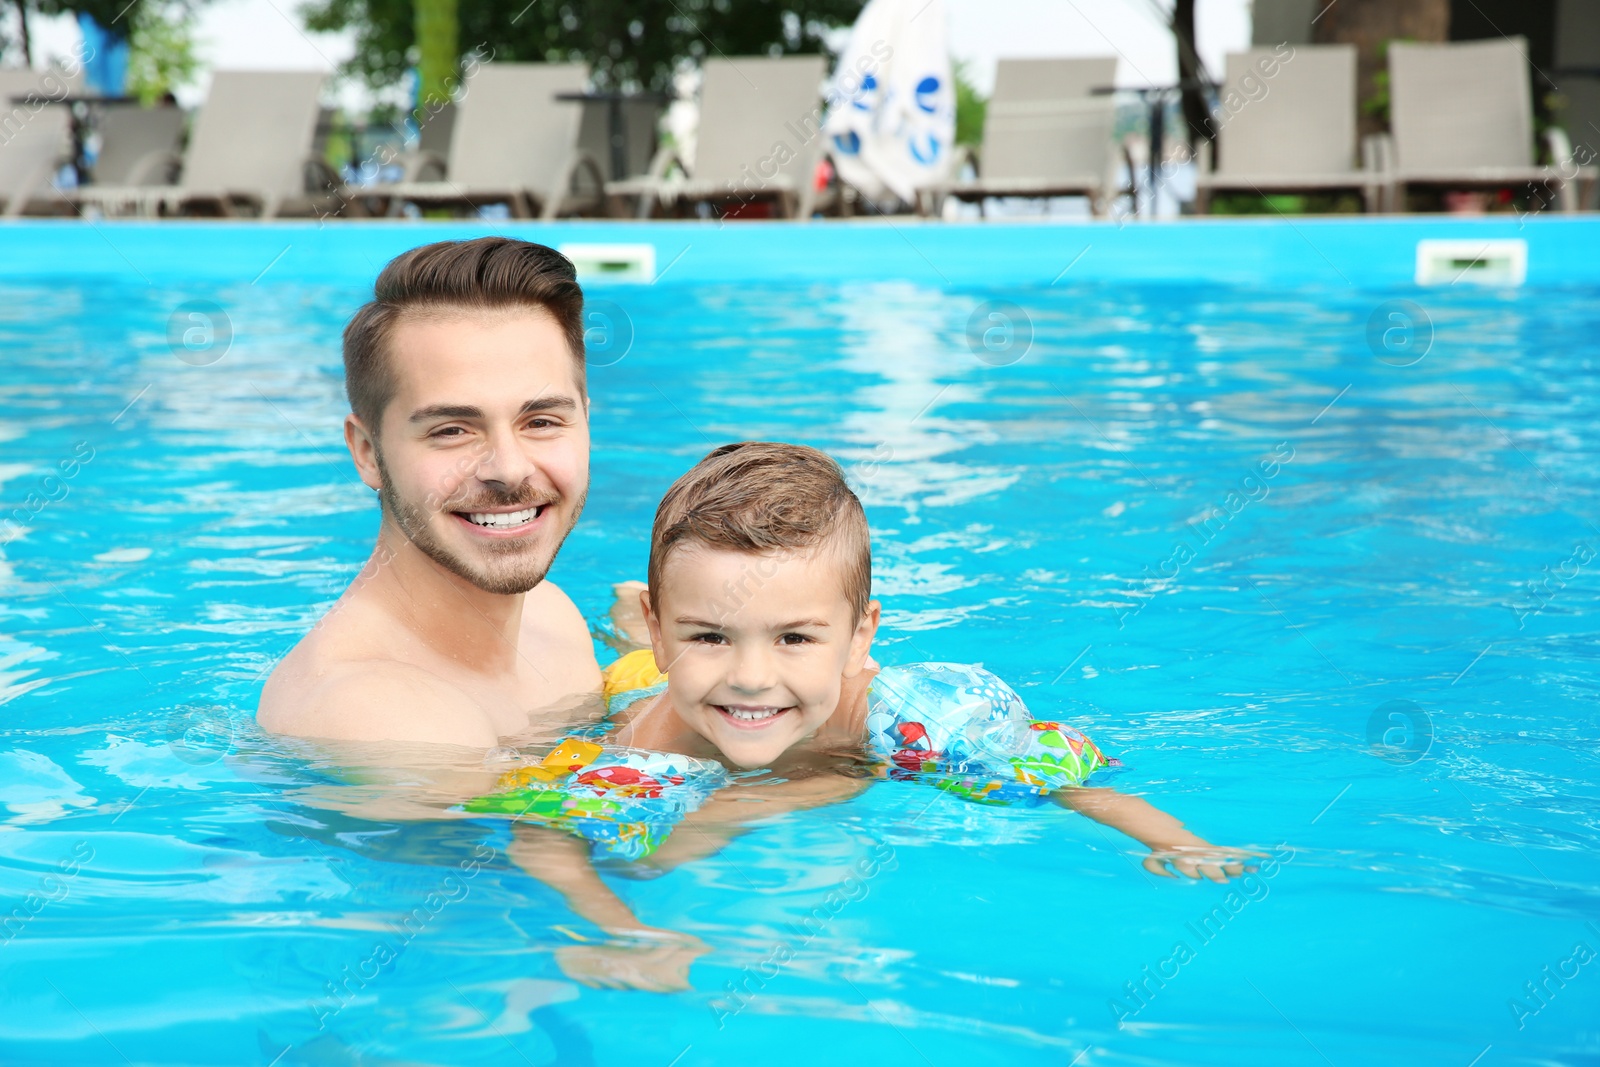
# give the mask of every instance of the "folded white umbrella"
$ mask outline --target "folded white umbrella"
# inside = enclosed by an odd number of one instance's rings
[[[872,197],[887,190],[910,203],[918,191],[947,177],[954,149],[955,93],[947,37],[943,0],[869,0],[854,26],[828,92],[829,110],[823,127],[839,178]]]

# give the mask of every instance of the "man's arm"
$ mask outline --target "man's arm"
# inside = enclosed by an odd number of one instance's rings
[[[450,744],[485,749],[497,745],[499,739],[490,719],[466,693],[419,668],[396,661],[365,661],[336,668],[295,705],[275,700],[269,709],[265,700],[259,720],[263,728],[274,733],[339,740],[420,742]]]

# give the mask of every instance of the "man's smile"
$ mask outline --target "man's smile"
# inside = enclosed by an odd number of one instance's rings
[[[515,537],[531,532],[537,527],[538,521],[551,505],[547,502],[531,506],[514,509],[498,509],[479,511],[450,511],[455,518],[477,535],[495,537]]]

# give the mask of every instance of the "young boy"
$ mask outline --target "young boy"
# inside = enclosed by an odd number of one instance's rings
[[[674,484],[659,505],[652,534],[647,588],[638,594],[650,648],[626,654],[607,671],[606,693],[613,727],[602,743],[565,743],[542,764],[507,777],[512,790],[468,808],[521,814],[604,845],[612,854],[661,864],[669,823],[680,820],[701,830],[664,865],[694,857],[694,839],[726,842],[729,827],[784,810],[845,799],[864,788],[859,769],[865,762],[896,778],[923,780],[964,798],[986,803],[1058,803],[1132,836],[1151,850],[1143,866],[1153,874],[1227,881],[1254,852],[1216,848],[1140,798],[1079,784],[1111,762],[1086,736],[1060,722],[1035,720],[1008,685],[979,668],[942,663],[882,668],[869,656],[881,609],[870,597],[870,538],[863,510],[835,461],[811,447],[745,442],[716,449]],[[599,947],[564,950],[563,965],[575,978],[653,988],[680,988],[689,959],[706,948],[642,926],[594,873],[573,836],[520,834],[513,853],[530,872],[560,890],[574,908],[613,934],[640,931],[656,938],[657,968],[627,950]],[[742,804],[723,800],[687,767],[772,771],[773,785],[736,791]],[[574,782],[578,799],[551,786]]]
[[[1087,737],[1062,723],[1033,719],[1008,685],[978,668],[947,664],[879,667],[869,655],[882,610],[871,596],[870,536],[862,507],[833,459],[810,447],[772,443],[744,443],[717,448],[673,485],[659,505],[652,535],[647,589],[639,594],[651,648],[622,658],[608,673],[607,694],[618,724],[613,740],[629,747],[711,758],[744,769],[769,768],[785,778],[804,774],[864,745],[891,766],[890,776],[921,778],[968,799],[993,803],[1054,801],[1124,832],[1152,850],[1144,865],[1153,873],[1170,876],[1167,864],[1189,877],[1223,881],[1242,872],[1243,851],[1216,848],[1140,798],[1078,784],[1111,763]],[[659,674],[639,661],[651,656]]]

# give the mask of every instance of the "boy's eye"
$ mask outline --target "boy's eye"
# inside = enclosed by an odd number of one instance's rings
[[[720,634],[712,632],[694,634],[689,640],[696,643],[718,644],[726,642],[724,636]]]
[[[807,635],[796,633],[786,633],[780,637],[780,643],[787,645],[798,645],[812,642],[812,638]]]

